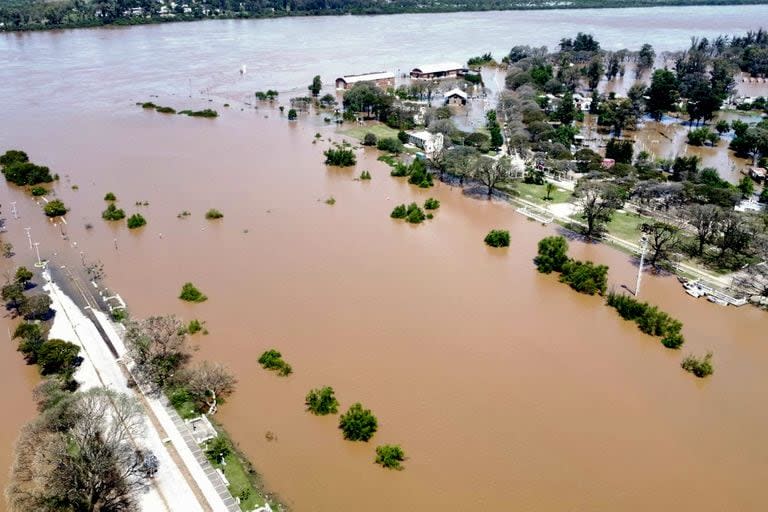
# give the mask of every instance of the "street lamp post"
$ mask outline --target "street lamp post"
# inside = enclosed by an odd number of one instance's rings
[[[644,234],[641,240],[641,253],[636,284],[635,292],[634,294],[636,297],[639,296],[640,289],[643,269],[644,264],[644,260],[648,245],[648,237]]]

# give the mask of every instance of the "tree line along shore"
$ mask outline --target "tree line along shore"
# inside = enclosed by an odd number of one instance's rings
[[[0,31],[16,31],[108,26],[121,26],[209,19],[275,18],[293,16],[346,15],[377,15],[407,13],[430,13],[510,10],[579,9],[713,5],[744,5],[765,4],[764,0],[573,0],[567,2],[554,2],[547,0],[472,0],[468,1],[450,0],[446,1],[432,0],[395,0],[384,3],[373,0],[337,0],[322,2],[315,0],[298,0],[284,1],[272,0],[237,2],[230,0],[189,0],[185,2],[158,2],[147,0],[110,0],[106,1],[84,0],[41,1],[29,0],[0,0]]]

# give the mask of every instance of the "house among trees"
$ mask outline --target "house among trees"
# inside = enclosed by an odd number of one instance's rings
[[[370,82],[383,89],[394,87],[395,75],[392,73],[384,71],[375,72],[353,75],[346,75],[336,79],[336,90],[347,90],[352,88],[355,84],[363,82]]]
[[[468,96],[465,92],[457,88],[454,88],[444,94],[445,104],[448,105],[466,105]]]
[[[444,137],[442,133],[433,133],[426,131],[419,131],[417,132],[408,132],[408,142],[423,150],[427,157],[429,157],[438,151],[442,150],[444,146]]]
[[[456,78],[464,74],[467,70],[462,65],[455,63],[442,63],[438,64],[428,65],[414,68],[409,75],[413,79],[433,79]]]

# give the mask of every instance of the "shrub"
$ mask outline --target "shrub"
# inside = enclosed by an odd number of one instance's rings
[[[486,236],[484,240],[486,244],[492,247],[508,247],[510,243],[510,236],[508,230],[491,230]]]
[[[369,171],[365,170],[361,172],[360,179],[361,180],[371,180],[371,175]]]
[[[279,375],[286,376],[292,373],[292,366],[283,360],[280,352],[274,349],[270,349],[263,353],[258,360],[259,364],[264,368],[268,370],[277,371]]]
[[[121,220],[126,217],[124,210],[117,208],[114,203],[110,203],[106,209],[102,213],[102,219],[110,221],[116,221]]]
[[[404,461],[405,456],[403,451],[399,445],[381,445],[376,448],[376,456],[375,463],[379,464],[385,468],[401,470],[402,468],[401,462]]]
[[[297,112],[295,109],[291,108],[288,112],[288,120],[291,121],[296,120],[298,116]]]
[[[377,140],[377,148],[382,151],[387,151],[394,154],[398,154],[402,152],[404,148],[402,142],[396,138],[388,137]]]
[[[198,111],[185,110],[178,113],[181,115],[185,115],[193,117],[197,117],[214,118],[218,116],[217,111],[210,109],[205,109]]]
[[[429,198],[425,201],[424,208],[427,210],[435,210],[439,208],[440,206],[440,201],[434,198]]]
[[[566,240],[563,236],[551,236],[540,240],[538,244],[538,254],[534,259],[534,263],[536,264],[538,271],[547,274],[551,273],[552,271],[561,272],[568,259],[567,253],[568,249],[568,244]]]
[[[67,212],[67,208],[61,200],[56,199],[49,202],[44,206],[44,212],[46,216],[51,217],[56,217],[65,215]]]
[[[360,403],[355,403],[350,407],[346,413],[342,414],[340,418],[339,427],[343,433],[344,439],[354,441],[367,441],[373,436],[377,429],[378,425],[376,417],[368,409],[364,409]]]
[[[422,209],[415,203],[411,203],[407,208],[405,220],[409,223],[416,224],[423,222],[426,218],[424,213]]]
[[[409,137],[407,133],[405,131],[401,130],[400,130],[397,135],[397,139],[403,144],[407,143],[409,141]]]
[[[231,448],[227,440],[223,436],[218,436],[208,441],[205,452],[210,461],[216,463],[220,463],[222,459],[224,459],[229,456],[232,452]]]
[[[145,102],[141,104],[141,107],[145,109],[154,109],[158,107],[152,102]]]
[[[205,213],[205,218],[210,220],[223,218],[223,213],[216,209],[210,209]]]
[[[356,161],[354,153],[351,149],[340,147],[335,148],[330,148],[324,152],[326,158],[325,163],[327,165],[337,166],[342,167],[355,165]]]
[[[117,199],[115,194],[111,192],[109,192],[105,194],[104,199],[106,201],[116,201],[116,199]]]
[[[701,127],[690,131],[688,134],[688,144],[695,146],[702,146],[705,142],[709,142],[714,145],[719,141],[719,137],[718,133],[712,131],[707,127]]]
[[[432,177],[427,170],[425,163],[420,159],[417,158],[413,161],[408,169],[407,173],[409,176],[409,183],[417,185],[421,188],[427,188],[433,186]]]
[[[404,219],[408,214],[406,206],[403,204],[396,206],[393,210],[390,215],[391,218],[400,219]]]
[[[207,300],[207,296],[206,296],[190,282],[188,282],[183,285],[179,298],[182,300],[190,302],[195,302],[199,303]]]
[[[305,404],[308,411],[316,415],[320,415],[335,414],[338,410],[339,403],[334,394],[333,388],[329,386],[324,386],[324,387],[310,390],[305,399]]]
[[[576,260],[570,260],[563,265],[560,281],[568,284],[575,290],[581,293],[592,295],[596,293],[603,295],[607,287],[607,275],[608,267],[604,265],[596,265],[590,261],[583,262]]]
[[[36,197],[45,195],[49,192],[43,187],[39,186],[36,186],[31,189],[31,194]]]
[[[129,229],[134,229],[139,228],[147,224],[146,220],[141,214],[137,213],[129,217],[127,221],[127,225]]]
[[[365,146],[376,146],[378,141],[377,137],[375,134],[368,132],[370,133],[366,133],[363,139],[362,144]]]
[[[332,206],[336,204],[336,199],[332,196],[323,201],[326,203],[324,204],[330,205]]]
[[[394,177],[403,177],[409,175],[409,167],[401,162],[396,162],[393,168],[390,172],[390,175]]]
[[[187,403],[192,401],[193,398],[189,391],[183,388],[178,388],[169,393],[169,400],[172,406],[176,409],[178,409],[183,406]]]
[[[635,321],[641,331],[649,335],[661,337],[662,343],[666,348],[677,349],[683,345],[684,339],[681,333],[682,323],[656,307],[626,295],[610,292],[607,297],[607,305],[615,308],[621,317],[625,319]]]
[[[155,110],[159,113],[171,114],[175,114],[176,112],[175,108],[164,106],[158,106]]]
[[[186,329],[186,332],[191,335],[193,335],[203,330],[203,323],[196,319],[192,319],[189,323]]]
[[[708,352],[703,358],[696,358],[695,356],[691,355],[686,356],[681,363],[681,367],[686,371],[692,373],[699,378],[703,378],[711,375],[714,371],[714,369],[711,361],[713,354],[712,352]]]

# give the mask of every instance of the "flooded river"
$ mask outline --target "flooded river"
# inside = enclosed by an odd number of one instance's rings
[[[582,296],[532,268],[537,240],[557,231],[526,220],[507,205],[468,199],[447,184],[423,191],[391,177],[374,150],[361,150],[355,169],[329,169],[321,164],[328,137],[338,140],[340,135],[307,116],[290,125],[273,108],[252,109],[235,102],[260,89],[300,90],[319,72],[328,84],[337,74],[387,68],[408,69],[417,62],[463,58],[489,49],[500,54],[514,44],[554,44],[561,37],[590,30],[609,48],[653,43],[660,50],[685,46],[690,35],[744,32],[768,17],[768,6],[652,10],[483,13],[212,22],[0,36],[0,96],[3,100],[0,149],[21,148],[62,176],[55,193],[71,208],[66,226],[51,226],[31,197],[14,188],[0,186],[0,198],[19,265],[33,263],[23,229],[30,226],[44,256],[73,267],[97,259],[105,264],[107,284],[121,293],[136,317],[169,312],[205,321],[211,335],[194,337],[201,357],[221,361],[237,373],[239,389],[218,416],[264,476],[266,484],[297,511],[449,510],[459,508],[532,511],[765,510],[764,482],[768,458],[768,348],[764,343],[765,313],[753,308],[724,308],[688,298],[673,278],[646,277],[642,295],[685,323],[686,344],[680,353],[667,350],[592,297]],[[308,388],[332,384],[344,408],[358,400],[375,412],[381,427],[369,445],[342,441],[335,417],[317,418],[302,411]],[[34,413],[29,394],[36,377],[9,348],[3,357],[4,417],[0,430],[5,465],[16,430]],[[610,285],[634,287],[636,268],[627,256],[608,248],[571,243],[571,254],[610,265]],[[432,196],[442,201],[434,219],[416,228],[388,218],[393,206]],[[142,212],[149,225],[133,232],[100,220],[104,193],[112,190],[127,213]],[[215,120],[161,115],[133,105],[149,99],[163,105],[217,108],[221,115]],[[387,472],[372,463],[376,444],[401,443],[408,457],[405,472]],[[714,350],[715,375],[701,382],[678,368],[683,355]],[[283,379],[260,369],[257,357],[271,346],[280,350],[295,372]],[[488,249],[481,240],[490,228],[510,229],[512,244],[507,250]],[[210,300],[189,306],[175,299],[185,281],[193,281]],[[202,217],[208,208],[222,209],[224,219],[212,223]],[[354,180],[364,168],[373,174],[370,183]],[[9,215],[9,202],[16,201],[20,220]],[[244,78],[237,71],[243,62],[249,67]],[[324,140],[311,143],[319,130]]]

